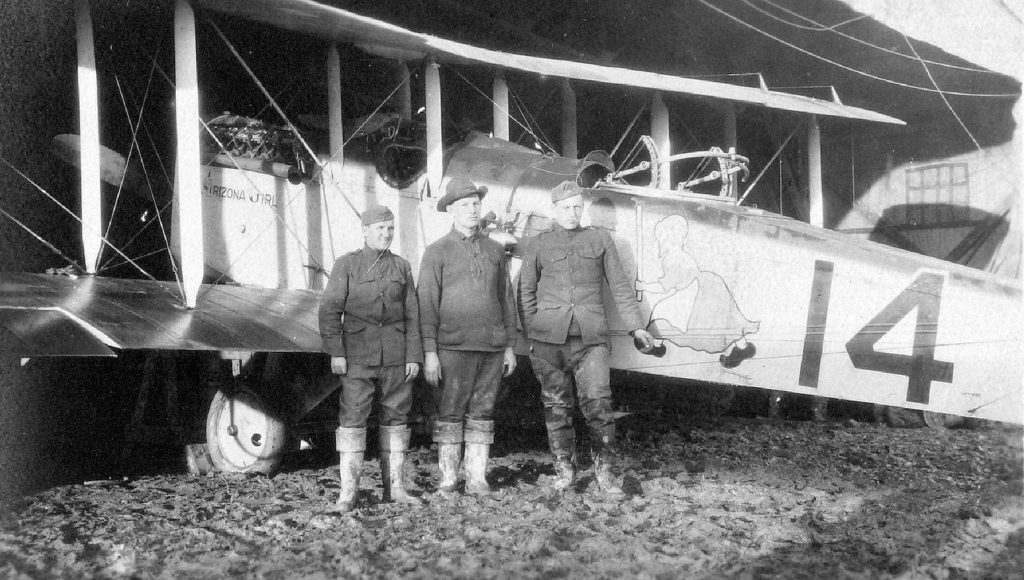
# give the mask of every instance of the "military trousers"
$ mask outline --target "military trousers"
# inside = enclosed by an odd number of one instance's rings
[[[378,420],[380,426],[399,426],[408,424],[408,417],[412,404],[412,383],[406,381],[405,365],[373,366],[351,365],[347,374],[341,377],[341,385],[339,417],[339,426],[346,428],[366,427],[375,398],[378,402],[379,413]]]
[[[534,341],[530,358],[535,375],[542,387],[541,391],[549,442],[555,455],[572,455],[574,451],[575,432],[572,417],[576,396],[589,428],[593,447],[610,446],[614,444],[615,430],[608,361],[609,351],[605,344],[585,345],[579,336],[570,336],[565,344],[553,344]]]
[[[467,419],[489,421],[493,419],[493,413],[500,386],[504,360],[503,352],[462,351],[441,349],[438,353],[441,368],[442,378],[435,392],[438,413],[437,421],[448,423],[460,423]]]

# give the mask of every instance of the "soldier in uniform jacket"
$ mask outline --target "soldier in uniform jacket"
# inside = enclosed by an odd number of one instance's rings
[[[336,444],[340,457],[341,491],[336,507],[346,513],[354,508],[366,443],[367,421],[376,398],[378,408],[380,452],[385,501],[418,502],[405,489],[403,476],[405,455],[410,439],[408,416],[412,403],[412,380],[418,373],[423,359],[419,328],[418,306],[410,263],[388,250],[394,235],[394,216],[386,206],[371,206],[361,216],[365,247],[340,257],[335,263],[319,307],[319,324],[324,351],[331,356],[332,372],[341,376],[340,408]]]
[[[607,285],[622,318],[645,354],[654,348],[654,338],[645,329],[632,285],[626,277],[611,236],[602,229],[579,226],[583,208],[582,190],[575,182],[565,181],[551,192],[555,222],[553,229],[537,236],[525,250],[519,284],[519,308],[524,331],[531,344],[531,361],[534,372],[541,386],[549,444],[555,459],[556,478],[554,484],[555,489],[568,489],[575,481],[575,432],[572,419],[575,387],[581,410],[588,423],[596,480],[601,490],[610,495],[622,494],[621,488],[612,469],[617,454],[615,424],[611,406],[608,335],[609,329],[601,294]]]
[[[438,411],[433,436],[438,445],[440,480],[439,489],[447,494],[455,490],[463,442],[465,449],[466,492],[482,495],[491,491],[485,477],[494,428],[493,413],[501,378],[512,373],[517,363],[513,349],[516,342],[515,308],[503,245],[481,233],[481,199],[486,193],[486,187],[477,187],[468,179],[456,177],[451,180],[437,206],[438,211],[451,213],[453,221],[453,230],[426,248],[420,268],[418,289],[425,360],[424,377],[434,388]]]

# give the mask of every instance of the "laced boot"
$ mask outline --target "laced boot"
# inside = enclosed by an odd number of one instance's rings
[[[383,500],[404,503],[419,504],[421,500],[409,494],[405,487],[404,476],[405,459],[410,437],[410,430],[406,425],[399,426],[382,426],[379,431],[380,443],[380,457],[382,477],[384,491]]]
[[[486,495],[494,491],[486,480],[486,469],[489,456],[489,450],[493,440],[494,422],[490,421],[468,419],[465,424],[465,454],[466,492],[475,495]]]
[[[349,428],[339,427],[336,433],[336,447],[339,452],[340,494],[335,507],[336,511],[346,513],[353,510],[356,502],[365,448],[366,428]]]
[[[440,476],[438,491],[442,493],[449,494],[456,492],[458,479],[458,472],[461,460],[463,441],[463,426],[461,422],[457,423],[435,422],[433,437],[438,449],[438,461]]]

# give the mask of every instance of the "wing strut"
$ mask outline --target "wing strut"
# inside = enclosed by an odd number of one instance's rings
[[[651,108],[651,133],[659,159],[667,159],[671,154],[671,143],[669,125],[669,113],[661,92],[656,90],[652,95]],[[671,166],[670,162],[664,162],[661,167],[653,168],[656,180],[651,183],[651,187],[665,189],[671,188]]]
[[[494,76],[492,87],[492,113],[493,125],[492,129],[494,137],[508,141],[510,136],[509,105],[509,91],[507,83],[502,75],[499,73]]]
[[[442,131],[440,74],[438,64],[431,59],[425,63],[425,80],[427,139],[427,175],[429,187],[429,195],[437,196],[441,195],[440,187],[443,176],[443,142]]]
[[[809,197],[809,215],[808,223],[818,227],[824,227],[823,189],[822,174],[821,143],[821,134],[817,115],[811,115],[808,120],[807,133],[808,177]]]
[[[204,260],[200,142],[200,118],[199,113],[196,28],[194,13],[188,0],[177,0],[174,19],[175,35],[175,106],[177,137],[176,178],[177,213],[173,222],[179,230],[181,269],[185,303],[187,308],[195,308],[204,270]]]
[[[86,271],[95,274],[102,244],[100,231],[103,232],[101,209],[102,184],[100,159],[99,108],[93,25],[89,0],[80,0],[78,5],[77,22],[78,86],[81,145],[80,156],[81,182],[81,218],[83,226],[81,231]]]

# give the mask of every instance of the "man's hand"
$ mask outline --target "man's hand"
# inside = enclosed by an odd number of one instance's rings
[[[516,356],[512,347],[506,347],[504,352],[503,363],[504,368],[503,373],[503,377],[508,377],[515,371],[517,364]]]
[[[347,372],[347,361],[346,357],[331,357],[331,367],[332,373],[340,375],[345,375]]]
[[[436,352],[425,352],[424,373],[425,379],[431,386],[436,387],[441,379],[443,378],[442,375],[438,356]]]
[[[406,372],[406,377],[405,381],[408,382],[415,378],[418,375],[420,367],[419,363],[411,362],[407,362],[405,366]]]
[[[637,329],[632,332],[635,341],[640,348],[640,352],[646,354],[651,352],[656,347],[654,337],[646,329]]]

